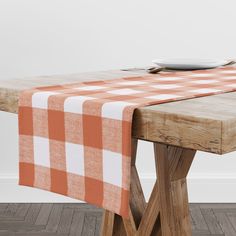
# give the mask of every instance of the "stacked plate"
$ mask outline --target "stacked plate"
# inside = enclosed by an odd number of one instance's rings
[[[194,59],[157,59],[152,61],[159,66],[167,69],[182,70],[189,70],[206,69],[210,69],[225,65],[229,63],[231,61],[227,60],[220,60]]]

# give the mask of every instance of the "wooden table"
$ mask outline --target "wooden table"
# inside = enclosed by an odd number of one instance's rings
[[[222,94],[163,104],[136,109],[134,115],[132,135],[133,136],[132,149],[131,187],[130,206],[130,214],[129,219],[125,219],[109,211],[104,211],[101,235],[108,236],[115,235],[126,236],[124,235],[132,236],[136,235],[145,236],[153,235],[172,236],[187,236],[191,235],[186,177],[194,157],[197,150],[220,154],[236,151],[236,92]],[[124,76],[133,76],[146,74],[142,72],[107,71],[103,72],[89,73],[60,76],[38,77],[31,78],[13,79],[4,81],[0,81],[0,110],[8,112],[17,113],[18,107],[18,98],[19,94],[22,90],[38,86],[61,84],[76,82],[79,80],[93,80],[117,78]],[[148,203],[145,202],[143,193],[135,164],[135,159],[138,139],[146,140],[153,142],[154,146],[157,175],[157,180],[155,184]]]

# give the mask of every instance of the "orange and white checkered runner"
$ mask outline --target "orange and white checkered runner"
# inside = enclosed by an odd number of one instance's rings
[[[62,85],[36,88],[22,92],[19,101],[20,171],[20,184],[35,187],[65,195],[91,203],[109,210],[126,217],[128,216],[128,210],[130,183],[131,151],[131,137],[132,117],[135,108],[155,104],[227,92],[236,91],[236,67],[229,66],[210,70],[177,72],[162,72],[156,75],[148,75],[137,77],[130,77],[104,81],[84,82]]]

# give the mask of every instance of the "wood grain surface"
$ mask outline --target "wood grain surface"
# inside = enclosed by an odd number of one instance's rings
[[[198,150],[215,153],[222,154],[236,150],[236,92],[222,94],[168,103],[136,109],[133,121],[133,136],[137,138],[152,141]],[[145,75],[144,71],[125,71],[117,70],[115,71],[109,71],[88,73],[65,75],[60,75],[36,77],[2,80],[0,82],[0,110],[8,112],[17,113],[18,107],[18,101],[19,93],[23,90],[38,86],[62,84],[83,81],[102,80],[118,78],[125,76],[130,76]]]

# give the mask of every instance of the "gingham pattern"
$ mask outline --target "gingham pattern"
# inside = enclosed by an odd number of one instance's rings
[[[60,86],[42,87],[24,91],[20,96],[19,103],[20,164],[20,184],[39,188],[65,195],[91,203],[109,210],[126,217],[128,216],[129,191],[130,187],[131,139],[132,114],[135,108],[142,106],[222,93],[236,90],[236,68],[231,66],[223,68],[190,72],[161,72],[160,74],[103,81],[77,83]]]

